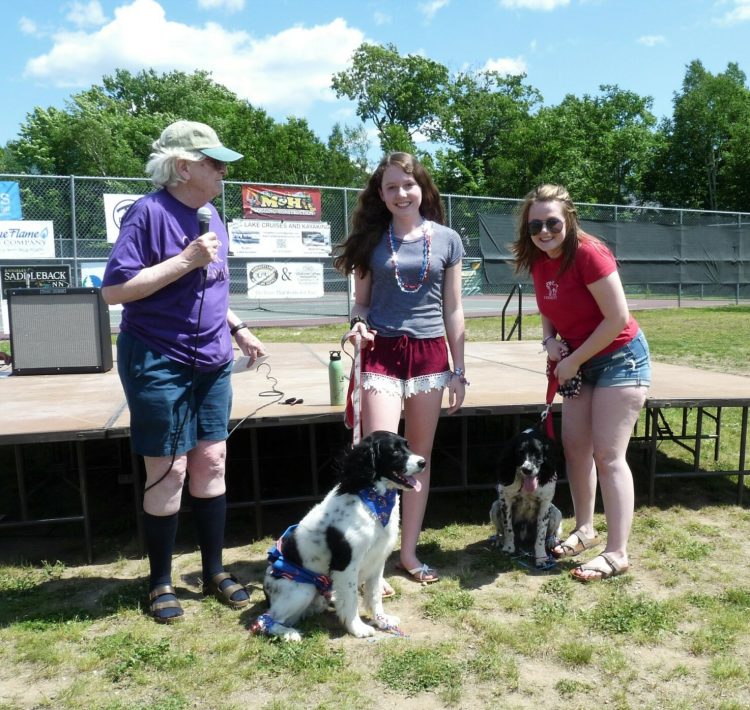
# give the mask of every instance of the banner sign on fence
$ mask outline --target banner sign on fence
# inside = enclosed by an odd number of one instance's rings
[[[6,182],[2,181],[0,184],[0,220],[23,220],[19,186],[17,182]]]
[[[323,269],[323,264],[318,262],[247,262],[247,273],[248,297],[255,299],[277,299],[296,298],[307,299],[322,298],[324,294]]]
[[[54,231],[53,221],[9,221],[0,221],[0,257],[4,259],[32,259],[55,258]]]
[[[230,237],[230,250],[233,256],[247,256],[265,258],[291,257],[297,258],[329,256],[331,252],[330,224],[323,222],[284,222],[253,220],[234,220],[227,225]]]
[[[46,266],[30,265],[0,266],[0,286],[3,296],[7,298],[7,290],[13,288],[42,288],[47,287],[66,288],[71,286],[70,265],[64,264],[57,264]]]
[[[129,208],[142,195],[134,194],[123,194],[105,193],[103,196],[105,215],[107,242],[114,243],[119,235],[120,226],[123,218]]]
[[[242,186],[242,193],[243,215],[246,219],[266,219],[285,220],[289,219],[306,220],[321,220],[321,193],[319,189],[299,187],[265,186],[248,184]]]

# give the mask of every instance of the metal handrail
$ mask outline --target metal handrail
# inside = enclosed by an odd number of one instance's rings
[[[516,328],[518,329],[518,340],[522,340],[522,294],[523,288],[521,284],[517,283],[512,288],[507,298],[501,313],[501,338],[503,341],[511,339]],[[517,293],[517,313],[512,326],[506,339],[506,312],[513,296]]]

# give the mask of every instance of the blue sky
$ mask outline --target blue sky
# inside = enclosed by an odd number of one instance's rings
[[[542,92],[545,104],[556,104],[567,94],[596,94],[601,83],[613,84],[654,98],[653,111],[659,117],[671,114],[673,93],[680,89],[687,63],[699,58],[710,72],[723,71],[731,60],[750,74],[750,0],[151,0],[34,0],[3,3],[0,43],[4,50],[0,86],[3,98],[0,114],[0,146],[15,137],[27,113],[36,107],[63,106],[67,97],[98,82],[116,68],[192,71],[199,68],[211,71],[215,79],[280,121],[291,115],[305,117],[320,139],[326,139],[334,122],[357,126],[353,103],[336,99],[329,86],[332,73],[345,69],[354,49],[364,41],[395,44],[401,54],[418,53],[445,64],[451,71],[491,68],[510,73],[526,72],[528,83]]]

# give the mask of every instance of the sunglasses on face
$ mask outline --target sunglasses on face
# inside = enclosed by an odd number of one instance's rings
[[[545,226],[549,233],[558,234],[562,231],[564,224],[562,221],[556,218],[551,218],[546,220],[532,220],[528,222],[528,229],[531,236],[536,235],[540,233]]]
[[[212,166],[215,170],[220,171],[227,169],[227,163],[215,159],[208,156],[205,157],[205,162]]]

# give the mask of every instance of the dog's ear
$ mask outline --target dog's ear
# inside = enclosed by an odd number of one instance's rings
[[[540,467],[539,482],[543,485],[553,480],[557,477],[556,464],[556,453],[554,443],[546,436],[541,439],[542,443],[542,450],[543,456]]]
[[[374,448],[376,444],[368,437],[349,450],[345,456],[341,470],[339,493],[354,493],[372,485],[375,475],[375,465],[377,452]]]
[[[516,453],[515,448],[516,436],[514,438],[506,442],[502,449],[498,460],[496,473],[500,483],[505,486],[511,485],[515,479],[516,471]]]

